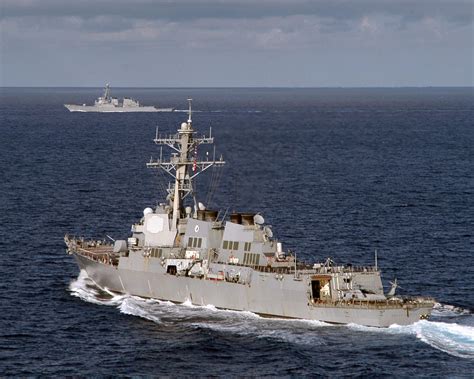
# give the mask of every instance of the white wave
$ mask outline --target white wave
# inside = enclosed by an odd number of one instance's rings
[[[413,330],[416,334],[416,337],[433,347],[454,356],[474,359],[474,327],[452,323],[421,321],[412,326]]]
[[[436,303],[433,307],[432,316],[437,317],[454,317],[468,315],[473,314],[470,310],[455,306],[447,304]]]
[[[206,305],[202,306],[208,310],[213,311],[218,311],[218,307],[217,309],[214,305],[211,304]]]
[[[190,308],[195,308],[196,306],[192,304],[191,300],[189,299],[188,299],[180,305]]]
[[[147,307],[152,303],[149,303],[145,300],[134,297],[126,297],[121,303],[118,307],[121,313],[136,316],[152,321],[156,323],[160,323],[161,321],[160,317],[155,314]]]
[[[211,314],[218,315],[220,314],[225,315],[225,314],[232,315],[243,318],[249,318],[258,319],[262,317],[253,312],[247,311],[241,311],[224,309],[218,308],[211,304],[199,305],[194,305],[189,298],[185,302],[178,304],[173,303],[169,302],[168,303],[178,308],[183,307],[193,310],[201,312],[207,312]]]
[[[434,348],[454,356],[465,358],[474,358],[474,327],[466,325],[462,325],[455,323],[438,322],[432,321],[422,320],[410,325],[402,326],[394,324],[387,328],[382,328],[370,327],[353,324],[347,324],[348,327],[354,330],[369,332],[395,334],[400,334],[413,335],[420,340]]]
[[[81,270],[78,278],[70,282],[69,286],[69,290],[73,296],[79,297],[83,300],[97,304],[101,304],[101,301],[97,300],[98,293],[99,292],[92,288],[86,288],[90,282],[90,280],[85,272]]]
[[[354,323],[350,323],[345,325],[344,326],[352,330],[366,332],[377,333],[381,333],[396,334],[400,333],[399,329],[397,328],[403,328],[406,326],[400,326],[395,324],[388,327],[389,328],[384,328],[372,326],[367,326],[359,324]]]
[[[71,281],[69,285],[69,289],[72,293],[78,289],[85,288],[87,284],[88,281],[91,281],[88,276],[86,272],[87,271],[81,270],[77,278],[76,279]]]
[[[183,113],[187,113],[190,111],[187,109],[174,109],[173,112]],[[192,109],[192,113],[200,113],[205,111]]]
[[[284,321],[288,323],[293,323],[302,324],[311,327],[318,327],[316,328],[323,327],[337,327],[341,325],[327,323],[327,322],[317,320],[301,319],[277,319]]]
[[[261,319],[262,317],[255,313],[248,311],[238,311],[234,310],[222,309],[218,308],[211,304],[206,304],[208,305],[198,306],[192,305],[192,307],[196,308],[200,308],[203,310],[211,312],[216,314],[220,314],[224,315],[226,314],[230,315],[234,315],[238,317],[244,318]],[[184,306],[187,303],[183,303]]]
[[[176,304],[170,301],[162,301],[158,300],[158,301],[161,305],[168,306],[176,306]]]
[[[91,279],[90,279],[85,271],[81,270],[78,278],[72,281],[69,286],[69,289],[72,295],[81,299],[88,302],[99,305],[104,305],[115,306],[121,303],[125,296],[116,294],[110,291],[106,288],[102,289]],[[101,295],[100,291],[105,292]]]

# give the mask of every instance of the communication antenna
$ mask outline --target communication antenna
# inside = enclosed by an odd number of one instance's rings
[[[378,262],[377,249],[375,249],[375,258],[374,256],[375,260],[375,270],[378,271]]]
[[[295,271],[294,278],[296,279],[298,277],[297,272],[297,261],[296,252],[294,252],[294,267]]]
[[[186,122],[191,123],[192,123],[192,99],[190,98],[186,99],[188,100],[189,107],[188,112],[188,121]]]

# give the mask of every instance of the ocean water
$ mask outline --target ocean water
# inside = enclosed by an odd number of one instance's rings
[[[185,112],[136,114],[68,113],[62,103],[91,103],[102,91],[96,88],[4,88],[0,89],[0,376],[58,375],[283,376],[322,376],[473,377],[474,367],[474,99],[473,88],[336,89],[113,89],[114,95],[138,98],[142,103],[186,109],[189,96],[194,99],[193,127],[205,133],[212,126],[217,152],[228,162],[209,206],[232,210],[261,212],[283,244],[305,260],[322,261],[329,257],[338,263],[372,264],[376,249],[385,287],[397,277],[401,294],[434,296],[438,303],[430,320],[382,329],[354,325],[336,326],[314,321],[266,319],[252,313],[217,310],[214,306],[198,307],[187,304],[175,304],[110,293],[96,287],[65,252],[63,234],[124,238],[144,208],[162,201],[166,177],[146,168],[145,163],[160,153],[152,141],[158,126],[160,133],[171,133],[187,116]],[[205,179],[197,185],[203,200],[209,196]]]

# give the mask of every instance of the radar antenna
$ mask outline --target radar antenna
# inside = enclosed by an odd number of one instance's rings
[[[213,137],[203,135],[201,138],[196,136],[197,132],[192,128],[192,99],[188,99],[189,105],[188,118],[187,122],[182,123],[176,134],[172,135],[160,135],[157,130],[157,134],[154,139],[155,144],[168,146],[173,152],[171,158],[167,161],[162,158],[161,153],[159,159],[155,160],[151,159],[147,164],[147,168],[158,168],[164,171],[174,179],[174,185],[170,185],[167,190],[168,194],[167,198],[171,209],[172,209],[171,230],[176,230],[179,218],[187,217],[184,211],[184,199],[190,195],[192,196],[195,210],[196,213],[198,209],[198,202],[196,198],[195,188],[192,181],[200,174],[213,166],[223,166],[225,162],[222,157],[216,161],[216,158],[203,160],[197,156],[197,147],[202,144],[213,144]]]

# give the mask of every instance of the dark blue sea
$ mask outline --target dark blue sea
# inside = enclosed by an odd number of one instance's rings
[[[300,260],[323,261],[330,256],[336,263],[373,264],[376,249],[385,287],[397,277],[401,295],[431,295],[438,301],[431,319],[408,326],[379,329],[355,325],[337,326],[312,321],[265,319],[251,313],[216,310],[213,306],[199,307],[110,294],[94,286],[66,253],[63,238],[66,233],[96,237],[127,238],[131,224],[141,217],[143,209],[164,200],[165,178],[144,165],[160,151],[152,142],[158,126],[161,133],[172,133],[187,117],[186,112],[130,114],[69,113],[63,103],[90,103],[103,92],[100,88],[1,88],[0,99],[0,376],[116,376],[305,376],[474,377],[474,121],[474,94],[472,88],[330,89],[166,89],[112,88],[114,95],[135,97],[145,104],[187,109],[186,98],[194,98],[193,126],[204,134],[211,126],[218,155],[228,161],[210,207],[233,210],[261,212],[285,247],[295,251]],[[206,179],[197,188],[207,198]]]

